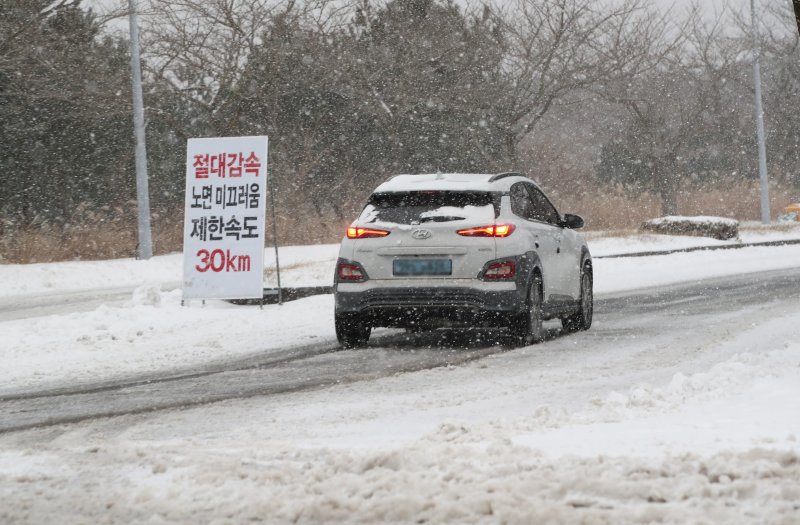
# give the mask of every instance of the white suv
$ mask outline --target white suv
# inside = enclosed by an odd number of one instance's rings
[[[378,186],[358,219],[349,227],[341,245],[335,276],[335,320],[337,337],[344,348],[365,345],[373,327],[402,327],[413,331],[455,326],[508,328],[516,344],[530,344],[543,339],[542,320],[561,318],[564,330],[587,330],[592,323],[593,301],[592,260],[584,238],[573,230],[583,227],[583,219],[576,215],[560,215],[535,182],[517,173],[493,174],[447,174],[399,175]]]

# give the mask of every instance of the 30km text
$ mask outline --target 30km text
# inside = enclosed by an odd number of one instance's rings
[[[202,249],[197,252],[197,256],[200,257],[200,263],[194,267],[201,273],[210,270],[213,272],[243,272],[250,271],[251,264],[251,260],[250,256],[242,255],[232,255],[229,250],[216,249],[210,252],[206,249]]]

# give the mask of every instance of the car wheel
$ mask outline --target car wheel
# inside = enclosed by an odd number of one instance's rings
[[[579,310],[574,314],[566,318],[562,319],[562,326],[565,331],[572,332],[583,330],[587,330],[591,327],[593,314],[593,281],[591,269],[587,264],[581,274],[581,292],[579,306]]]
[[[371,326],[357,314],[335,314],[335,330],[338,341],[345,348],[361,347],[366,345],[371,332]]]
[[[529,287],[524,313],[516,319],[511,328],[512,334],[516,344],[524,346],[541,342],[544,338],[542,303],[542,278],[537,274],[534,277]]]

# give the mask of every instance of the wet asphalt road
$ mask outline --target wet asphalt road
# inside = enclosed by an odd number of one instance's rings
[[[26,392],[0,397],[0,433],[74,422],[96,418],[194,406],[230,399],[273,395],[361,381],[444,366],[457,366],[492,355],[516,350],[504,345],[501,331],[440,330],[421,334],[402,334],[394,332],[372,338],[368,348],[342,351],[334,341],[251,357],[209,367],[182,370],[166,375],[131,378],[127,380],[34,392]],[[551,322],[547,340],[541,344],[544,365],[550,356],[559,355],[561,360],[570,359],[568,351],[577,348],[590,348],[614,356],[606,367],[629,365],[636,354],[660,352],[673,360],[680,359],[680,354],[668,349],[726,336],[738,328],[745,330],[754,316],[768,317],[769,308],[785,307],[788,302],[799,306],[800,270],[791,270],[745,275],[645,290],[601,298],[596,301],[595,325],[589,332],[563,335],[558,322]]]

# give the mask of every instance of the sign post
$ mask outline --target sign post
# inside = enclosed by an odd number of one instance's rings
[[[189,139],[187,149],[183,274],[183,299],[234,299],[263,298],[263,283],[268,140],[266,136]]]

